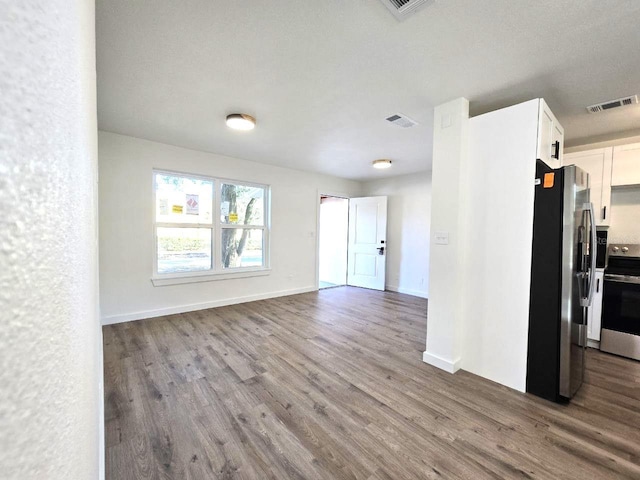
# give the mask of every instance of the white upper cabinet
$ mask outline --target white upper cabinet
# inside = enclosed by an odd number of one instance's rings
[[[543,161],[552,168],[560,168],[562,165],[562,154],[564,143],[564,130],[544,100],[540,98],[539,109],[539,124],[538,135],[537,158]]]
[[[594,206],[596,221],[597,226],[609,226],[610,220],[611,182],[613,148],[609,147],[568,154],[564,156],[564,165],[575,165],[589,173],[590,181],[590,199]]]
[[[613,147],[613,157],[612,186],[635,185],[640,184],[640,143]]]

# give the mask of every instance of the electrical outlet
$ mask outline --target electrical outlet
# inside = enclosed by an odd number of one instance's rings
[[[435,232],[434,236],[435,244],[440,245],[448,245],[449,243],[449,232],[445,232],[439,231],[441,232]]]

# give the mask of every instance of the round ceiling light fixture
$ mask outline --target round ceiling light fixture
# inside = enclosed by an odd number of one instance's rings
[[[245,130],[243,131],[251,130],[255,128],[256,122],[255,118],[247,114],[234,113],[227,116],[226,121],[227,126],[233,129],[238,130]]]
[[[372,162],[373,167],[377,169],[386,169],[391,167],[393,162],[389,159],[379,159]]]

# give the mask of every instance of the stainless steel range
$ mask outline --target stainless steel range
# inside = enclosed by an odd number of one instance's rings
[[[620,244],[614,244],[609,247],[608,267],[605,271],[603,301],[601,342],[600,349],[607,352],[635,359],[640,361],[640,245]]]

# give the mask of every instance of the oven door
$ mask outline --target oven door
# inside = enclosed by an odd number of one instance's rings
[[[610,274],[606,274],[604,282],[602,322],[601,350],[640,360],[640,277],[634,277]]]
[[[604,282],[602,327],[611,330],[636,335],[640,335],[640,277],[631,277],[619,275],[606,274]]]

